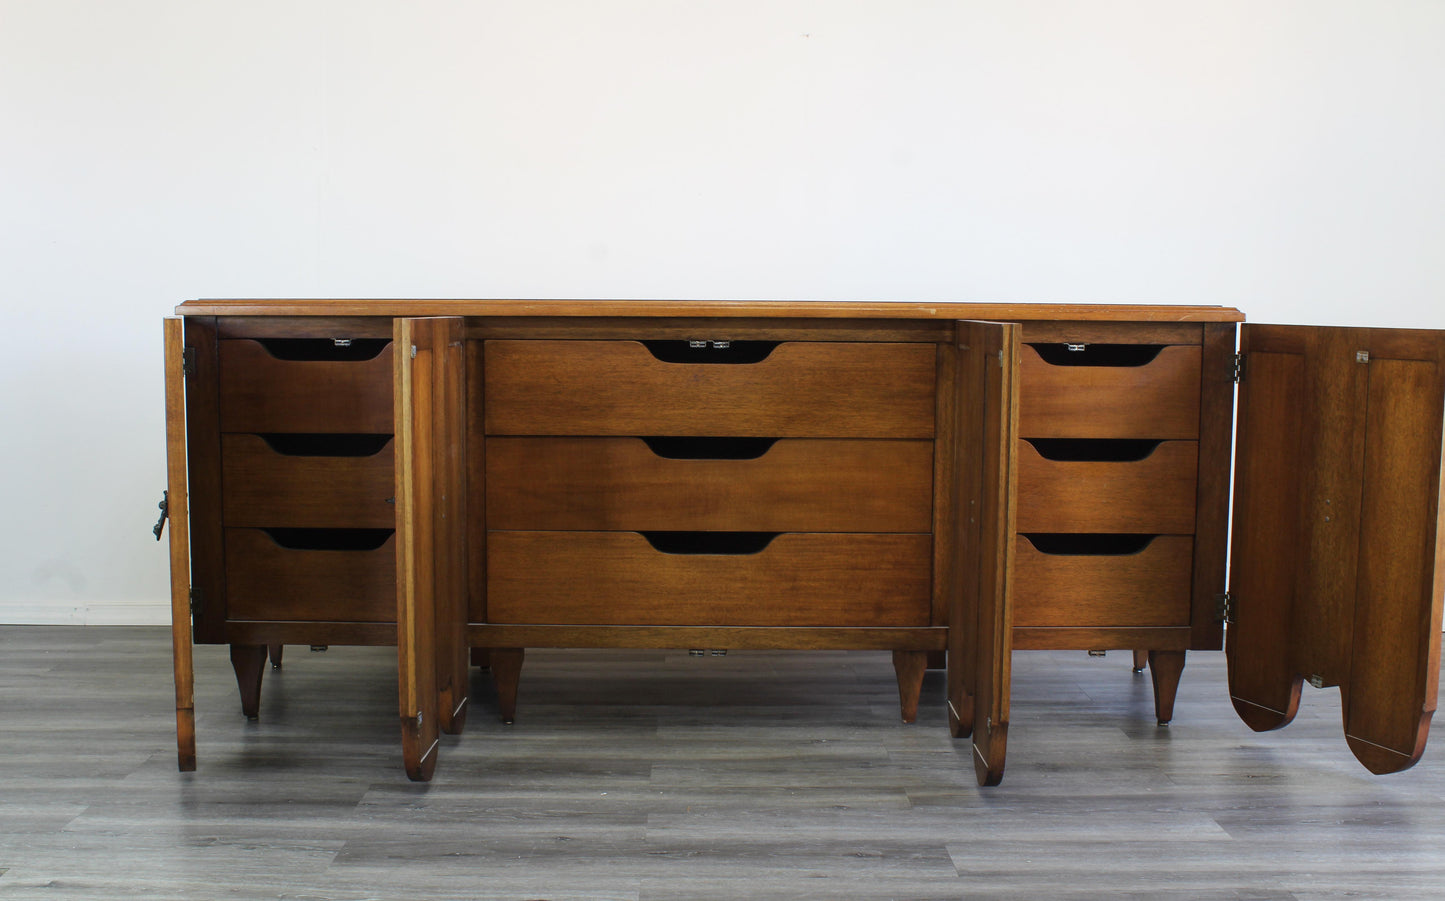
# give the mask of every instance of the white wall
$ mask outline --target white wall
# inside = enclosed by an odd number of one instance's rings
[[[1,362],[0,622],[165,622],[165,552],[148,534],[164,478],[159,319],[181,300],[198,296],[643,297],[1218,303],[1243,307],[1253,320],[1445,327],[1445,5],[1436,0],[1011,0],[1004,2],[893,0],[498,0],[482,2],[0,0],[0,300],[9,337]]]

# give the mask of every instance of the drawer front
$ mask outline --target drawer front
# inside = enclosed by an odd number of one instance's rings
[[[1141,365],[1057,365],[1046,361],[1036,348],[1026,345],[1021,350],[1021,373],[1019,433],[1024,438],[1126,438],[1197,439],[1199,424],[1201,350],[1198,346],[1164,345],[1153,359]]]
[[[222,432],[285,433],[393,433],[393,378],[390,342],[368,359],[282,359],[259,341],[246,339],[220,341],[220,425]],[[325,354],[323,344],[313,354]]]
[[[495,437],[486,440],[487,521],[490,528],[508,530],[725,530],[787,532],[929,532],[932,526],[933,442],[904,440],[804,439],[761,440],[733,439],[644,440],[637,438]]]
[[[227,607],[230,621],[396,622],[395,536],[367,536],[368,541],[299,541],[300,547],[285,547],[263,530],[230,528],[225,531]],[[340,544],[352,544],[351,550],[317,549],[316,545]]]
[[[827,534],[789,533],[776,536],[766,546],[749,553],[682,553],[659,550],[643,535],[633,532],[498,532],[488,533],[488,614],[490,622],[527,624],[782,626],[929,626],[932,542],[928,535]]]
[[[1043,553],[1024,535],[1016,539],[1014,594],[1014,626],[1019,627],[1162,627],[1189,625],[1193,539],[1186,536],[1159,536],[1134,554],[1100,554]]]
[[[222,437],[223,505],[225,524],[232,527],[349,528],[393,528],[395,523],[393,451],[390,437],[380,449],[363,456],[346,456],[281,453],[259,435],[229,434]],[[365,439],[356,447],[367,451],[377,442]],[[284,441],[277,444],[286,450]]]
[[[1021,532],[1117,532],[1186,535],[1194,533],[1197,486],[1198,446],[1193,441],[1167,441],[1159,443],[1147,456],[1136,460],[1047,459],[1034,444],[1022,439],[1018,443],[1017,529]],[[1039,442],[1045,451],[1054,452],[1049,442]]]
[[[664,362],[649,346],[637,341],[505,340],[485,343],[485,423],[488,434],[509,435],[849,437],[930,438],[934,435],[936,350],[933,344],[791,342],[779,344],[755,363]]]

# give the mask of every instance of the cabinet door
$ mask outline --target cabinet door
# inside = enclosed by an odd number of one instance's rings
[[[1242,330],[1243,377],[1239,394],[1231,581],[1234,613],[1226,637],[1231,699],[1248,726],[1261,731],[1285,726],[1296,714],[1304,679],[1317,687],[1340,686],[1346,739],[1357,758],[1374,773],[1396,772],[1415,764],[1423,750],[1438,688],[1441,618],[1441,481],[1442,411],[1445,407],[1445,332],[1246,325]]]
[[[948,659],[948,703],[950,728],[956,737],[972,736],[976,776],[980,785],[998,785],[1003,775],[1009,715],[1012,638],[1012,573],[1015,538],[1016,450],[1018,407],[1019,326],[1013,324],[958,321],[954,347],[944,349],[943,363],[954,382],[953,422],[939,425],[954,429],[955,447],[952,491],[955,511],[952,540],[958,551],[950,603]]]
[[[177,724],[178,769],[184,773],[196,769],[196,744],[194,720],[194,690],[190,598],[190,559],[183,322],[178,318],[165,318],[164,324],[165,404],[167,463],[166,513],[169,523],[170,585],[173,649],[173,663]]]
[[[456,317],[395,320],[394,326],[396,486],[397,626],[401,725],[406,773],[414,780],[429,780],[435,768],[440,731],[460,732],[468,700],[465,637],[466,608],[465,477],[465,366],[463,321]]]

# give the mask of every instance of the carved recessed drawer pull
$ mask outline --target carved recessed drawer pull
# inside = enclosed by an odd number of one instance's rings
[[[1148,459],[1163,442],[1157,439],[1075,439],[1069,438],[1053,439],[1025,438],[1043,458],[1053,461],[1108,462],[1135,462]]]
[[[395,530],[387,529],[266,528],[261,530],[279,546],[289,550],[370,551],[378,550],[392,535]]]
[[[389,434],[346,434],[268,433],[258,435],[274,453],[286,456],[311,457],[370,457],[382,452],[393,438]]]
[[[1046,363],[1057,366],[1090,366],[1133,367],[1144,366],[1154,361],[1166,345],[1152,344],[1089,344],[1063,343],[1031,343],[1030,345]]]
[[[272,356],[285,361],[361,361],[374,359],[391,343],[389,339],[379,338],[355,339],[268,338],[255,340]]]
[[[753,364],[765,360],[781,342],[774,341],[686,340],[666,340],[660,339],[641,342],[655,358],[663,362],[685,364]]]
[[[763,458],[779,439],[770,438],[716,437],[692,437],[650,436],[641,439],[656,456],[667,459],[684,460],[750,460]]]
[[[773,532],[705,532],[683,531],[648,531],[640,533],[655,550],[666,554],[687,555],[724,555],[735,556],[761,553],[780,533]]]
[[[1040,553],[1051,555],[1090,556],[1121,556],[1137,554],[1145,551],[1158,536],[1146,534],[1062,533],[1033,533],[1022,536]]]

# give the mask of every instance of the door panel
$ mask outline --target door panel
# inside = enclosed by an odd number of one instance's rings
[[[1414,764],[1422,750],[1439,677],[1440,604],[1431,602],[1434,578],[1435,509],[1421,500],[1438,495],[1440,434],[1420,425],[1440,416],[1441,402],[1437,365],[1421,361],[1377,360],[1370,363],[1364,473],[1366,490],[1362,499],[1359,574],[1360,595],[1355,611],[1352,676],[1345,694],[1346,733],[1357,756],[1376,772],[1388,772]]]
[[[1231,696],[1244,721],[1256,729],[1278,728],[1294,717],[1303,678],[1318,686],[1341,686],[1347,741],[1358,758],[1374,773],[1394,772],[1412,766],[1423,750],[1438,687],[1442,579],[1439,566],[1442,411],[1445,407],[1445,337],[1442,333],[1270,326],[1244,327],[1245,377],[1241,388],[1232,573],[1235,614],[1227,639]]]
[[[178,769],[184,772],[196,769],[196,744],[194,719],[194,680],[190,601],[191,582],[187,466],[183,323],[179,318],[166,318],[164,322],[164,344],[167,463],[166,509],[170,532],[169,537],[173,663],[177,724]]]
[[[1361,393],[1366,384],[1367,368],[1354,360],[1352,329],[1314,329],[1304,353],[1300,467],[1301,491],[1298,512],[1301,568],[1297,568],[1298,599],[1293,618],[1292,660],[1296,672],[1323,686],[1340,685],[1347,679],[1357,573],[1363,439]]]
[[[420,781],[430,780],[436,764],[440,731],[460,732],[467,705],[466,626],[465,443],[466,422],[463,319],[455,318],[397,319],[394,330],[396,491],[397,623],[400,706],[404,761],[408,777]]]
[[[1295,597],[1299,526],[1298,517],[1302,447],[1303,356],[1299,353],[1251,351],[1248,332],[1243,347],[1251,372],[1239,391],[1238,447],[1250,452],[1237,454],[1231,583],[1237,602],[1226,645],[1231,698],[1240,717],[1257,732],[1285,726],[1296,714],[1302,680],[1289,657],[1289,628]],[[1269,548],[1269,553],[1247,554],[1248,548]]]
[[[955,395],[959,400],[954,423],[960,468],[953,481],[956,498],[955,543],[959,550],[950,614],[948,666],[948,700],[950,725],[955,737],[972,736],[976,777],[981,785],[997,785],[1002,779],[1008,730],[1012,640],[1012,573],[1015,539],[1016,456],[1018,412],[1019,326],[1008,323],[958,322],[956,346],[944,350],[954,355]]]
[[[184,430],[186,446],[191,582],[194,600],[190,614],[194,640],[198,643],[229,643],[225,589],[224,533],[219,406],[219,356],[216,317],[186,317],[181,321],[185,353],[191,366],[184,379]]]

